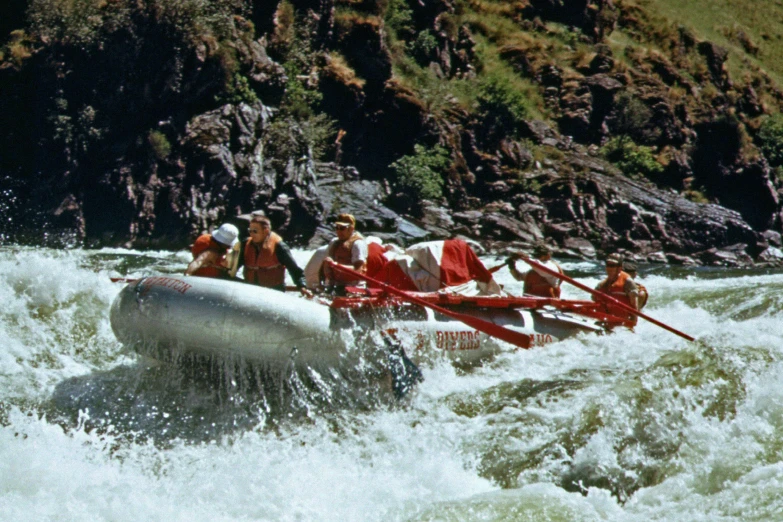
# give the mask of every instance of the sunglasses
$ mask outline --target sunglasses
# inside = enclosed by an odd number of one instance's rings
[[[351,225],[337,224],[336,224],[335,227],[336,230],[345,230],[351,227],[349,226]]]

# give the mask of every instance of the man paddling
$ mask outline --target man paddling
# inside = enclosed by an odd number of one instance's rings
[[[294,284],[302,294],[308,296],[312,295],[306,288],[303,272],[294,259],[288,246],[278,234],[272,231],[271,222],[265,215],[253,215],[248,228],[250,237],[243,243],[240,262],[243,267],[244,280],[248,283],[285,292],[285,278],[286,270],[290,273]]]
[[[596,290],[604,293],[631,307],[636,310],[639,310],[639,288],[627,272],[622,270],[623,260],[619,254],[611,254],[606,258],[605,267],[607,277],[596,286]],[[637,319],[637,315],[629,315],[629,319],[635,323]]]
[[[516,261],[521,258],[517,255],[513,255],[506,260],[512,276],[518,281],[524,281],[523,293],[525,294],[543,297],[559,298],[561,293],[560,288],[561,280],[554,276],[534,267],[525,272],[524,274],[516,269]],[[550,269],[563,274],[562,268],[551,259],[551,250],[546,244],[539,244],[534,247],[532,254],[535,260]]]
[[[216,278],[231,278],[236,270],[237,255],[228,256],[230,251],[235,254],[234,247],[238,245],[238,230],[234,225],[226,223],[213,232],[200,235],[191,247],[193,259],[185,271],[185,275]]]

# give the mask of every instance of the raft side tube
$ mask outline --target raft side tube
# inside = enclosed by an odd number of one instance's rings
[[[111,307],[110,320],[115,336],[124,344],[134,347],[156,344],[184,347],[200,355],[225,355],[269,363],[287,364],[295,347],[298,357],[307,360],[331,359],[338,356],[340,336],[331,331],[328,307],[277,291],[241,283],[196,277],[166,276],[144,278],[126,286],[115,299]]]

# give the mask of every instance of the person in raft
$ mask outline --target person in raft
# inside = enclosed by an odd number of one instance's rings
[[[239,243],[237,239],[239,232],[234,225],[226,223],[210,234],[206,233],[199,236],[191,247],[193,259],[185,271],[185,275],[194,276],[231,279],[235,275],[238,259],[238,249]]]
[[[522,273],[516,269],[516,262],[520,257],[517,255],[513,255],[506,260],[512,276],[518,281],[524,281],[524,285],[523,290],[524,294],[542,297],[557,298],[559,299],[561,292],[560,286],[561,280],[554,276],[543,271],[532,267],[524,273]],[[560,273],[564,273],[561,267],[552,260],[550,248],[544,244],[538,244],[533,249],[532,254],[534,259],[546,267]]]
[[[336,237],[331,240],[328,246],[323,265],[325,286],[337,295],[345,295],[347,286],[364,286],[364,281],[333,269],[329,263],[330,261],[365,274],[368,255],[368,246],[363,236],[355,230],[356,220],[352,214],[343,213],[338,215],[335,224]]]
[[[625,261],[623,264],[623,271],[627,273],[630,277],[636,284],[638,288],[638,310],[642,310],[647,303],[649,296],[648,291],[645,286],[640,283],[636,281],[637,277],[637,267],[635,263],[631,261]]]
[[[596,286],[596,290],[600,291],[639,311],[639,291],[638,286],[633,280],[629,274],[622,269],[623,261],[622,257],[618,254],[612,254],[607,257],[605,267],[607,277]],[[629,320],[634,323],[637,321],[637,316],[623,311],[612,310],[611,303],[609,305],[611,312],[619,316],[627,316]],[[595,295],[592,300],[596,300]]]
[[[303,271],[297,264],[292,255],[289,247],[278,234],[272,231],[271,222],[267,216],[254,214],[248,226],[249,238],[243,243],[240,264],[243,268],[243,275],[245,282],[256,285],[281,291],[285,291],[285,274],[287,269],[295,285],[303,295],[311,297],[312,293],[306,287]]]

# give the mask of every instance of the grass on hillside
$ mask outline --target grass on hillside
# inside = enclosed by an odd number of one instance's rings
[[[709,40],[730,50],[728,66],[731,77],[739,79],[748,67],[748,63],[760,67],[778,84],[783,84],[783,0],[640,0],[641,5],[670,19],[693,29],[701,39]]]

